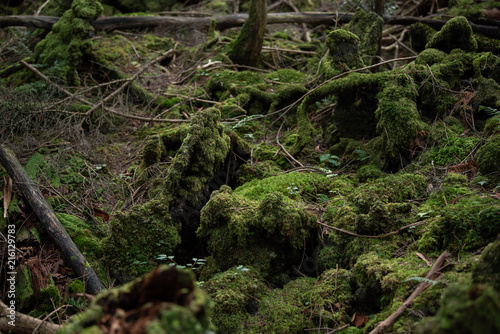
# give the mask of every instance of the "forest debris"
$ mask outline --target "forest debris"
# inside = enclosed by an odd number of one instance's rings
[[[385,320],[379,323],[369,334],[379,334],[385,332],[397,319],[411,304],[416,298],[432,284],[427,281],[422,281],[417,287],[414,291],[403,303],[398,309]],[[441,275],[438,271],[442,268],[445,261],[451,254],[445,250],[438,258],[425,277],[427,280],[431,280],[436,281],[440,279]]]
[[[7,316],[10,312],[6,305],[0,300],[0,332],[15,334],[37,333],[40,334],[51,334],[56,332],[61,326],[44,321],[15,311],[15,327],[7,323],[11,320]]]
[[[61,224],[39,190],[32,181],[22,167],[12,151],[3,145],[0,145],[0,162],[14,181],[22,193],[51,238],[61,251],[70,265],[74,269],[78,276],[83,278],[87,289],[89,293],[96,294],[106,289],[86,260],[67,232]]]

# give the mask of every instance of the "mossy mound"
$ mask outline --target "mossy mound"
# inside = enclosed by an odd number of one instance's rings
[[[346,30],[350,31],[360,38],[359,49],[362,57],[368,58],[368,60],[364,59],[364,63],[371,64],[370,57],[378,55],[379,49],[379,42],[382,35],[382,31],[384,23],[383,19],[373,12],[368,12],[358,8],[355,14],[347,25]]]
[[[485,174],[492,173],[498,173],[500,170],[500,135],[495,135],[477,151],[476,156],[479,166],[480,170]]]
[[[214,329],[210,322],[212,303],[205,293],[198,288],[194,280],[194,274],[188,270],[182,271],[166,266],[161,266],[145,276],[127,284],[104,293],[94,300],[86,310],[73,317],[70,322],[56,332],[60,334],[69,333],[92,334],[107,333],[110,328],[118,328],[126,332],[159,334],[176,333],[205,333]]]
[[[241,264],[252,266],[268,278],[279,274],[300,261],[305,242],[310,239],[310,234],[315,224],[314,216],[305,210],[298,202],[284,198],[280,193],[269,193],[260,201],[251,201],[242,196],[235,193],[227,186],[223,186],[220,190],[214,192],[209,201],[201,211],[200,226],[197,231],[198,237],[205,241],[220,270],[226,270],[233,266]]]
[[[500,239],[498,236],[497,239],[488,245],[483,251],[479,260],[476,264],[473,270],[472,278],[474,283],[486,284],[490,284],[497,292],[500,292]]]
[[[93,35],[94,29],[91,24],[95,20],[99,17],[103,10],[102,6],[99,1],[93,0],[77,0],[72,3],[71,10],[66,11],[59,21],[53,26],[52,30],[45,39],[38,43],[35,49],[35,61],[56,69],[54,74],[63,78],[70,84],[78,84],[79,80],[76,68],[87,54],[91,45],[90,39]]]
[[[104,259],[109,263],[111,271],[115,273],[121,282],[126,282],[148,272],[154,268],[155,263],[154,259],[160,254],[172,254],[181,241],[179,234],[181,227],[181,223],[173,220],[169,214],[168,201],[164,198],[150,201],[141,206],[137,206],[125,213],[118,212],[110,223],[111,235],[103,240]]]
[[[349,302],[351,298],[350,276],[347,271],[333,269],[325,272],[317,278],[299,278],[286,284],[282,289],[275,289],[267,293],[260,300],[258,312],[249,320],[245,333],[302,333],[307,328],[313,328],[319,320],[326,327],[332,327],[341,326],[350,322],[350,315],[351,308]]]
[[[500,331],[500,298],[500,293],[488,285],[454,285],[447,289],[443,295],[440,308],[436,316],[425,319],[422,325],[418,328],[417,333],[433,334],[458,333],[496,333]]]
[[[461,15],[450,20],[442,27],[440,31],[433,36],[431,40],[427,43],[426,48],[433,48],[441,50],[447,53],[451,52],[451,50],[458,48],[468,52],[472,52],[477,50],[477,42],[474,37],[470,26],[466,18]]]
[[[330,51],[331,63],[332,68],[338,72],[342,72],[348,70],[358,68],[363,66],[363,62],[360,56],[359,43],[359,38],[356,34],[344,29],[336,29],[327,36],[326,43]],[[334,72],[329,73],[334,75]]]
[[[207,293],[213,301],[214,305],[212,321],[217,328],[217,332],[221,334],[225,333],[229,334],[246,332],[246,325],[252,315],[254,315],[258,308],[259,300],[269,290],[260,275],[255,269],[246,267],[239,265],[224,272],[212,276],[208,281],[204,282],[202,287]]]

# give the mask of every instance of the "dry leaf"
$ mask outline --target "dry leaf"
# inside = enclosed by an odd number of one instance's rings
[[[367,315],[366,315],[355,313],[352,318],[351,322],[355,327],[359,328],[363,326],[368,322],[369,318]]]
[[[430,266],[433,264],[421,253],[417,252],[416,255],[420,258],[425,261],[428,266]]]

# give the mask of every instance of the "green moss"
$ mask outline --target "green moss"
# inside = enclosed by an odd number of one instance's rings
[[[73,279],[68,287],[68,293],[72,294],[77,293],[84,293],[85,291],[82,281],[78,279]]]
[[[450,251],[472,251],[484,246],[495,238],[500,231],[500,219],[495,216],[499,210],[497,201],[492,202],[488,199],[482,198],[476,195],[472,195],[466,186],[460,182],[454,183],[443,186],[443,191],[433,193],[429,198],[424,206],[428,210],[432,210],[432,215],[437,215],[433,218],[430,218],[428,223],[423,226],[421,230],[421,238],[417,241],[418,249],[423,252],[437,254],[446,249]]]
[[[201,211],[200,226],[197,231],[198,238],[206,241],[212,255],[218,262],[219,269],[224,270],[239,264],[253,266],[267,278],[282,272],[294,262],[300,262],[304,241],[309,239],[310,233],[315,224],[314,216],[306,211],[294,201],[284,198],[278,193],[270,193],[263,197],[259,202],[251,201],[240,195],[235,193],[228,186],[223,186],[217,191],[213,192],[209,201]]]
[[[368,12],[358,8],[355,14],[349,23],[345,28],[359,37],[359,48],[361,56],[367,58],[365,61],[366,64],[371,64],[371,57],[378,55],[380,39],[382,35],[382,31],[384,23],[383,19],[371,11]]]
[[[78,84],[79,80],[76,68],[87,54],[91,44],[90,37],[93,35],[94,29],[91,24],[102,12],[102,6],[97,0],[77,0],[72,3],[71,10],[66,11],[59,21],[53,26],[52,30],[45,39],[38,43],[35,49],[35,61],[39,63],[57,68],[56,74],[66,80],[71,84]]]
[[[441,62],[445,59],[446,55],[446,53],[437,49],[429,48],[428,48],[419,53],[418,57],[415,60],[415,64],[422,65],[428,65],[430,66],[436,63],[440,63]]]
[[[486,174],[498,172],[500,169],[500,135],[495,135],[488,141],[480,147],[475,156],[476,160],[478,161],[479,167],[481,172]]]
[[[248,268],[241,266],[232,268],[222,273],[215,275],[203,284],[203,290],[206,291],[214,303],[213,315],[212,320],[218,330],[217,332],[223,334],[241,333],[245,332],[245,325],[251,315],[249,311],[256,307],[257,302],[264,294],[268,289],[261,278],[259,273],[252,268]]]
[[[350,322],[351,308],[349,304],[351,297],[348,271],[342,270],[336,270],[332,269],[323,273],[317,278],[299,278],[287,284],[281,289],[272,290],[264,297],[260,301],[258,313],[249,320],[247,333],[302,333],[306,329],[314,328],[320,322],[323,326],[333,328]]]
[[[326,194],[330,189],[332,179],[320,174],[310,173],[291,172],[284,174],[270,177],[260,180],[253,180],[235,189],[234,193],[249,199],[261,201],[270,193],[278,193],[292,199],[301,200],[314,201],[318,193]]]
[[[468,333],[494,333],[500,331],[500,317],[497,316],[500,312],[500,293],[488,285],[470,285],[464,284],[460,285],[456,284],[447,289],[443,296],[439,310],[435,317],[426,318],[416,333],[429,333],[434,334],[455,333],[459,332]]]
[[[424,50],[426,45],[430,40],[436,31],[429,26],[425,24],[421,23],[415,23],[411,25],[409,30],[410,34],[410,45],[415,51],[420,52]]]
[[[454,49],[459,48],[467,52],[473,51],[477,51],[477,42],[472,34],[472,30],[466,18],[462,16],[451,18],[440,30],[440,31],[433,36],[431,40],[427,43],[426,48],[433,48],[441,50],[447,53]]]
[[[172,254],[181,241],[179,234],[181,228],[181,224],[173,220],[168,213],[168,201],[164,198],[160,198],[150,201],[143,205],[133,207],[128,213],[117,212],[114,219],[110,222],[111,234],[103,240],[103,244],[104,258],[121,281],[129,281],[151,270],[156,264],[154,260],[158,254]]]
[[[387,85],[379,95],[378,109],[374,112],[378,120],[377,127],[377,132],[381,135],[388,157],[391,164],[398,163],[401,155],[408,155],[411,142],[415,140],[426,128],[425,124],[421,120],[417,108],[416,101],[416,90],[413,82],[408,76],[400,75],[395,81]]]
[[[360,182],[365,182],[370,179],[376,179],[382,176],[383,172],[377,167],[371,164],[359,168],[356,174],[357,177]]]
[[[473,282],[476,283],[489,284],[498,291],[500,291],[500,238],[497,237],[497,239],[488,245],[483,251],[479,260],[476,264],[473,270]]]
[[[92,257],[96,259],[100,259],[102,255],[101,242],[99,238],[91,231],[96,229],[77,217],[73,216],[69,214],[61,213],[56,213],[56,216],[81,251],[88,255],[92,253]]]
[[[356,34],[344,29],[338,29],[333,31],[327,36],[326,43],[329,49],[333,68],[338,71],[342,72],[351,69],[363,67],[363,62],[360,56],[359,43],[360,39]]]
[[[58,334],[70,333],[93,334],[106,332],[107,328],[102,329],[103,317],[119,317],[123,315],[123,310],[137,314],[148,312],[147,320],[135,329],[142,333],[188,333],[197,334],[206,333],[214,329],[210,322],[211,310],[211,302],[207,295],[197,287],[194,281],[194,274],[190,271],[182,271],[166,266],[161,266],[155,270],[141,278],[117,288],[107,291],[97,297],[85,311],[76,315],[57,332]]]

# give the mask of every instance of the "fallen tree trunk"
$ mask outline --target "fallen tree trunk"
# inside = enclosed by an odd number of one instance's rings
[[[12,151],[3,145],[0,145],[0,162],[4,167],[14,183],[22,193],[28,203],[47,232],[63,254],[67,262],[77,275],[82,278],[87,291],[92,294],[98,294],[106,289],[86,260],[65,229],[61,224],[48,204],[40,191],[26,173]]]
[[[96,30],[103,30],[107,31],[115,29],[142,29],[151,28],[159,26],[180,28],[178,27],[187,27],[208,30],[210,22],[213,18],[216,20],[216,29],[223,30],[234,27],[242,26],[248,17],[248,14],[234,14],[230,15],[211,17],[195,17],[161,16],[117,17],[112,17],[100,18],[93,22],[93,25]],[[333,26],[333,22],[345,23],[349,22],[354,14],[342,13],[321,13],[311,12],[309,13],[269,13],[267,16],[267,24],[292,23],[304,23],[314,25],[324,24]],[[59,17],[35,16],[4,16],[0,18],[0,28],[11,26],[23,26],[35,28],[51,29],[52,25],[58,21]],[[448,21],[406,16],[383,16],[385,24],[409,25],[418,22],[426,24],[438,30]],[[493,38],[500,39],[500,22],[492,20],[483,20],[480,24],[469,22],[474,32]]]
[[[50,334],[54,333],[61,328],[61,326],[32,317],[9,309],[4,303],[0,301],[0,332],[4,333],[17,334],[35,333],[42,334]],[[14,325],[8,323],[13,321]],[[9,320],[14,319],[16,320]]]

